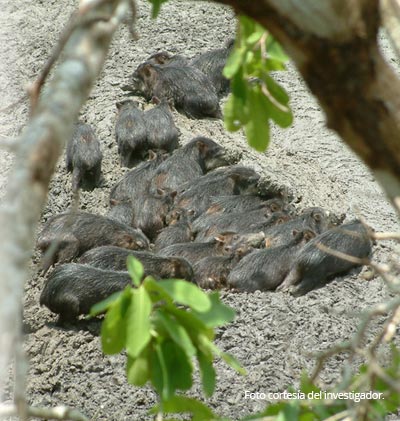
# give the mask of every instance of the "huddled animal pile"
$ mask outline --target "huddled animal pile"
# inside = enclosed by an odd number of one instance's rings
[[[144,112],[136,101],[129,100],[117,103],[118,113],[115,131],[121,165],[133,168],[111,189],[109,214],[103,216],[82,212],[58,214],[49,219],[38,238],[38,246],[43,253],[43,272],[58,263],[49,276],[41,295],[40,303],[59,315],[61,320],[73,320],[89,311],[91,306],[129,284],[130,278],[126,270],[126,259],[131,254],[142,262],[146,274],[159,278],[184,278],[208,289],[227,288],[241,291],[272,290],[288,291],[295,295],[301,295],[326,282],[329,278],[349,270],[357,264],[341,258],[341,253],[363,258],[371,253],[371,244],[367,230],[358,220],[343,225],[344,216],[336,216],[320,208],[298,210],[275,192],[259,190],[260,175],[250,168],[229,163],[224,149],[210,138],[196,137],[180,148],[178,141],[179,133],[170,110],[171,106],[193,118],[220,117],[219,98],[229,90],[229,83],[221,74],[232,44],[231,40],[224,48],[208,52],[190,60],[163,52],[154,54],[134,72],[131,85],[123,89],[142,95],[157,105]],[[67,149],[67,168],[73,172],[73,189],[92,188],[99,185],[102,154],[92,129],[86,124],[79,123]]]

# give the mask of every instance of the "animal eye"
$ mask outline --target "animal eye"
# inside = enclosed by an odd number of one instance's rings
[[[316,222],[320,222],[321,220],[321,216],[318,212],[317,214],[314,214],[313,217]]]

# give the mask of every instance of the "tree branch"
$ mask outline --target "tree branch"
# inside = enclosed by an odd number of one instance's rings
[[[53,408],[45,408],[27,407],[27,415],[31,417],[41,418],[46,419],[67,420],[76,421],[89,421],[89,419],[78,411],[74,409],[71,409],[65,406],[58,406]],[[0,405],[0,417],[7,417],[14,416],[18,415],[17,408],[12,405]]]
[[[128,0],[109,0],[96,3],[96,7],[88,9],[85,21],[91,23],[75,26],[65,46],[65,59],[54,72],[54,78],[39,98],[36,110],[19,141],[13,168],[7,184],[8,188],[0,209],[0,260],[2,264],[2,271],[0,279],[0,398],[3,394],[7,365],[14,352],[16,334],[21,328],[22,299],[24,282],[28,279],[28,263],[33,250],[37,222],[46,199],[49,181],[66,140],[72,136],[73,124],[94,83],[102,68],[113,34],[120,22],[122,22],[130,6]],[[82,0],[79,5],[82,8],[93,2]],[[101,21],[91,19],[100,14],[105,18]]]
[[[351,2],[344,0],[330,0],[319,2],[312,0],[263,0],[258,1],[236,0],[213,0],[220,3],[231,5],[238,14],[246,14],[264,26],[280,42],[294,62],[311,91],[318,99],[326,114],[328,127],[336,131],[350,148],[368,165],[398,211],[400,204],[400,82],[391,66],[384,60],[377,43],[377,35],[380,24],[379,1],[356,0]]]

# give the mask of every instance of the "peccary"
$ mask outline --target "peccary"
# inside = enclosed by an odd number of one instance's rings
[[[290,268],[298,252],[305,243],[315,236],[314,232],[308,229],[292,232],[292,240],[284,245],[268,249],[263,249],[254,251],[246,256],[234,267],[229,276],[227,282],[230,287],[243,291],[253,292],[257,290],[265,291],[266,290],[273,290],[282,283]]]
[[[315,238],[306,245],[296,257],[287,276],[279,288],[282,291],[288,291],[296,296],[305,294],[316,287],[324,285],[330,278],[348,271],[354,267],[359,266],[359,263],[348,260],[334,254],[336,252],[362,259],[368,257],[371,252],[371,241],[366,228],[358,220],[353,222],[336,227],[325,232]],[[328,248],[328,250],[319,249],[319,245]],[[332,249],[332,253],[328,252]]]
[[[176,278],[185,279],[189,281],[193,280],[193,271],[191,266],[187,260],[177,257],[171,257],[167,258],[158,256],[146,251],[135,251],[113,246],[103,246],[88,251],[79,258],[79,263],[86,264],[102,269],[108,270],[121,271],[126,270],[127,257],[132,256],[139,260],[143,264],[145,276],[150,275],[157,278]]]
[[[54,216],[48,220],[38,238],[37,245],[42,252],[46,252],[52,244],[56,245],[55,249],[51,256],[45,256],[43,263],[43,271],[46,272],[50,266],[57,262],[63,263],[68,262],[90,249],[104,245],[114,245],[130,249],[147,249],[150,243],[146,236],[139,230],[135,229],[103,216],[83,212],[65,213]]]
[[[212,83],[205,74],[196,68],[191,66],[167,65],[169,66],[158,65],[147,62],[140,65],[132,75],[132,88],[134,93],[139,93],[149,100],[154,96],[161,99],[165,98],[173,101],[175,108],[192,118],[204,118],[208,117],[221,118],[222,114],[220,109],[218,96]]]
[[[84,265],[71,263],[58,266],[50,275],[40,296],[40,305],[45,305],[51,311],[60,315],[59,322],[73,322],[80,314],[88,314],[92,306],[101,301],[107,298],[114,293],[122,290],[132,282],[128,272],[122,272],[108,271]]]
[[[72,172],[72,190],[76,191],[81,187],[88,190],[92,190],[100,184],[101,178],[101,172],[102,154],[100,148],[100,144],[93,130],[90,125],[83,123],[77,123],[74,133],[67,145],[66,156],[66,163],[67,171]]]

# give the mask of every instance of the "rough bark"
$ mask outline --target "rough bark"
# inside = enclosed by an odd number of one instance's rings
[[[129,7],[129,0],[92,1],[80,1],[80,9],[77,16],[80,23],[74,26],[64,50],[65,58],[55,71],[53,78],[40,97],[30,121],[19,141],[13,168],[8,180],[8,188],[0,209],[0,260],[1,264],[0,285],[0,399],[3,391],[7,364],[14,353],[17,334],[21,329],[22,298],[24,283],[29,278],[28,265],[33,250],[36,227],[46,199],[49,181],[65,142],[72,134],[73,124],[91,88],[103,65],[113,33],[126,14]]]
[[[377,43],[377,35],[380,24],[379,2],[375,0],[328,0],[324,1],[304,0],[264,0],[258,1],[236,0],[215,0],[233,7],[236,13],[250,16],[270,31],[275,38],[281,43],[294,62],[312,92],[318,99],[326,114],[328,127],[336,131],[347,144],[370,168],[396,207],[400,210],[400,81],[392,69],[382,56]]]

